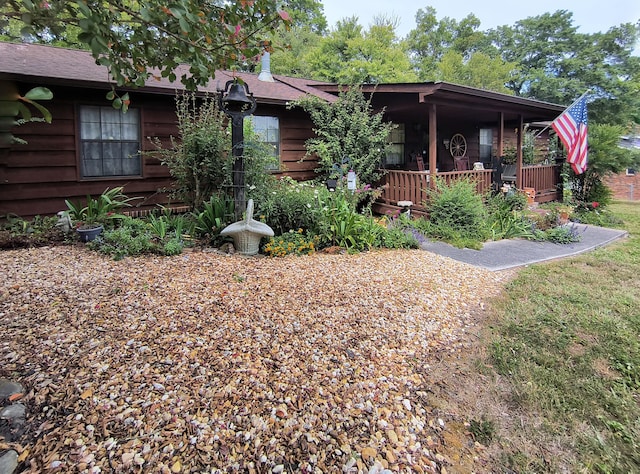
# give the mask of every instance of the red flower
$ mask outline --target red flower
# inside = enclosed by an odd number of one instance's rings
[[[597,202],[592,202],[592,206],[594,209],[598,207],[599,205],[599,203]]]

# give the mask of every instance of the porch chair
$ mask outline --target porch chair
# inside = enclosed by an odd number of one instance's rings
[[[425,171],[425,167],[424,162],[422,155],[418,155],[417,154],[416,159],[418,170],[423,172]]]
[[[501,180],[504,182],[515,183],[516,181],[516,172],[517,168],[515,164],[507,164],[509,165],[504,165],[501,175]]]
[[[465,171],[470,169],[469,160],[469,159],[465,157],[460,157],[462,158],[454,158],[454,170],[457,171]]]

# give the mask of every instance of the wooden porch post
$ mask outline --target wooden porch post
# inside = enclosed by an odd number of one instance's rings
[[[436,181],[437,148],[437,131],[436,108],[436,104],[429,104],[428,107],[429,145],[429,163],[430,187],[435,189]]]
[[[516,185],[517,189],[522,189],[522,177],[523,155],[523,119],[522,115],[518,115],[518,124],[516,146],[516,154],[517,158],[516,169]]]
[[[503,156],[504,150],[504,113],[500,111],[499,116],[499,122],[497,142],[497,157],[499,158]]]

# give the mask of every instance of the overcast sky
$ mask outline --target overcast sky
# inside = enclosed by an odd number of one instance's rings
[[[431,6],[436,9],[438,20],[446,16],[460,21],[471,12],[481,20],[480,30],[485,30],[502,25],[512,25],[517,21],[528,17],[540,15],[547,12],[552,13],[558,10],[567,10],[573,13],[573,24],[583,33],[605,32],[612,26],[630,22],[636,23],[640,18],[640,0],[537,0],[533,2],[521,1],[487,0],[432,0],[428,2],[417,2],[413,0],[322,0],[325,15],[330,28],[334,27],[337,21],[346,17],[357,16],[361,25],[366,29],[371,23],[374,16],[382,14],[397,17],[400,21],[397,31],[399,37],[403,37],[416,27],[415,16],[417,10]]]

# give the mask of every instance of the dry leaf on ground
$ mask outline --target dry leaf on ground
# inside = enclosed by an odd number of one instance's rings
[[[317,255],[279,259],[251,258],[194,252],[174,257],[129,258],[117,263],[81,248],[59,247],[0,252],[0,321],[4,327],[0,351],[6,374],[19,374],[32,425],[24,447],[30,451],[24,465],[36,470],[56,468],[66,472],[278,472],[366,472],[375,465],[396,472],[437,472],[446,462],[438,453],[438,440],[447,416],[427,404],[430,358],[439,351],[457,351],[475,313],[487,299],[497,294],[507,276],[462,264],[424,251],[382,251],[350,255]]]

